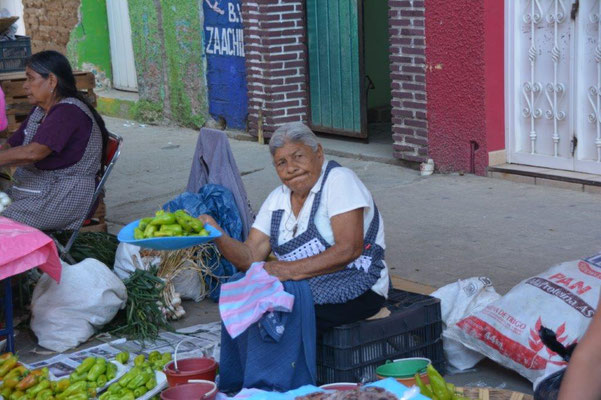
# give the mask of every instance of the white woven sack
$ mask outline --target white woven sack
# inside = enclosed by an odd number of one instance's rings
[[[446,336],[458,341],[467,347],[482,353],[505,367],[513,369],[534,383],[534,386],[548,375],[565,367],[566,363],[555,353],[547,349],[538,336],[539,327],[544,326],[555,331],[560,342],[566,346],[580,339],[584,334],[595,312],[599,298],[601,283],[601,254],[586,259],[566,262],[519,283],[504,296],[488,305],[483,309],[463,319],[448,329]]]
[[[126,289],[122,281],[105,265],[96,259],[88,258],[75,265],[62,264],[61,282],[57,283],[46,274],[42,275],[35,287],[32,298],[32,315],[30,327],[37,336],[39,345],[57,352],[62,352],[74,347],[88,340],[95,332],[113,319],[119,309],[125,307],[127,296]]]
[[[485,277],[472,277],[449,284],[435,291],[432,296],[441,299],[441,314],[443,322],[443,346],[445,357],[450,365],[460,370],[465,370],[473,367],[484,358],[483,354],[472,350],[447,335],[448,329],[467,316],[484,308],[489,304],[501,297],[495,290],[490,280]]]

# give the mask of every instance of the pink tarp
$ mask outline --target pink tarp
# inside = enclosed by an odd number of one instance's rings
[[[18,223],[8,218],[0,216],[0,280],[13,276],[31,269],[35,267],[38,267],[56,281],[60,281],[62,268],[56,247],[52,239],[42,232],[29,226]]]

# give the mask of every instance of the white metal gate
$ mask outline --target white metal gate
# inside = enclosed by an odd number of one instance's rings
[[[137,91],[137,76],[135,66],[132,41],[131,36],[131,28],[128,7],[128,2],[125,0],[107,0],[107,10],[109,29],[111,57],[112,66],[113,84],[114,88],[130,91]]]
[[[601,0],[506,0],[506,108],[508,162],[601,174]]]

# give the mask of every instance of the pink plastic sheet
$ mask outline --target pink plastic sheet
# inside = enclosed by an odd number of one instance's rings
[[[60,281],[62,268],[56,247],[52,239],[41,231],[27,225],[21,224],[5,217],[0,217],[0,280],[16,275],[36,267],[38,267],[56,281]]]

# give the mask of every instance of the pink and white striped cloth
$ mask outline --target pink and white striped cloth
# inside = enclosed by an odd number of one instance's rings
[[[277,311],[291,312],[294,304],[294,296],[285,291],[282,283],[275,277],[268,274],[264,269],[264,262],[259,263],[253,263],[242,279],[232,282],[226,283],[221,286],[221,292],[219,302],[219,308],[221,317],[226,329],[232,338],[236,338],[250,326],[261,319],[266,312]]]

